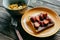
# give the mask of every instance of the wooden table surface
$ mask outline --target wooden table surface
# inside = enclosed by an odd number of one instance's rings
[[[50,37],[46,38],[37,38],[30,35],[25,32],[22,27],[20,23],[18,23],[18,28],[24,40],[60,40],[60,30],[54,35]],[[10,33],[9,33],[5,31],[0,32],[0,40],[18,40],[16,35],[13,29],[10,29]],[[50,9],[54,9],[58,14],[59,16],[60,12],[60,7],[54,6],[50,4],[49,4],[45,6],[45,5],[46,4],[48,4],[46,3],[44,4],[42,5],[46,7],[46,6],[52,8]],[[55,2],[54,1],[56,0],[51,1],[53,0],[48,1],[46,0],[44,1],[52,3],[54,2],[54,4],[59,5],[60,1],[59,3]],[[8,13],[5,9],[0,7],[0,12],[7,13]],[[2,5],[2,0],[0,0],[0,5]],[[34,5],[36,8],[37,3],[36,5]],[[35,4],[33,3],[34,4],[29,4],[31,5]],[[38,0],[38,2],[39,2],[39,1]],[[42,2],[41,1],[41,3],[42,3]],[[51,5],[52,6],[50,6],[50,5]],[[21,17],[21,16],[20,15],[20,17]],[[48,6],[48,5],[49,5],[49,6]]]

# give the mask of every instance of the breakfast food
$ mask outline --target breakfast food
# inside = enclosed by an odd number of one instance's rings
[[[26,8],[26,5],[24,4],[21,5],[17,4],[10,4],[9,7],[9,9],[13,10],[17,10],[21,9]]]
[[[51,20],[47,13],[41,13],[38,15],[34,16],[30,16],[30,23],[35,31],[35,32],[39,32],[49,28],[53,26],[54,26],[54,21],[53,23],[52,18]]]

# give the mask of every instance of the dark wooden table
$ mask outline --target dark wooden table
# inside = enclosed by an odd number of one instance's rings
[[[18,20],[18,29],[20,32],[24,40],[60,40],[60,29],[55,35],[45,38],[37,38],[30,35],[24,31],[22,27],[20,22],[19,21],[21,20],[21,16],[22,16],[21,14],[18,18],[19,22]],[[30,3],[27,5],[30,5],[34,7],[41,6],[48,7],[52,9],[54,9],[54,12],[55,10],[58,14],[59,16],[60,12],[60,6],[59,8],[60,3],[59,5],[60,1],[57,2],[56,0],[52,0],[48,1],[48,0],[43,1],[37,0],[39,1],[34,1],[33,4],[31,0]],[[0,32],[0,40],[18,40],[18,39],[15,32],[13,28],[10,28],[9,32],[5,31]],[[7,13],[8,13],[5,9],[0,7],[0,12]],[[0,0],[0,5],[2,5],[2,0]],[[51,5],[51,3],[52,3],[52,4]]]

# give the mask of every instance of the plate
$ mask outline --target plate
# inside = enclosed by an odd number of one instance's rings
[[[36,37],[47,37],[51,36],[57,32],[60,28],[60,21],[59,17],[56,12],[55,12],[49,8],[43,7],[35,7],[37,8],[33,8],[26,11],[25,12],[21,19],[21,24],[24,30],[29,34]],[[53,27],[47,29],[37,34],[34,34],[34,33],[29,27],[26,22],[29,21],[29,16],[40,14],[40,12],[47,12],[47,13],[49,16],[53,21],[55,23]]]

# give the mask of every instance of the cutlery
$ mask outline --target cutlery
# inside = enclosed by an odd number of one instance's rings
[[[19,40],[23,40],[23,39],[18,29],[17,28],[17,24],[18,24],[16,19],[11,18],[11,24],[14,28],[16,33]]]

